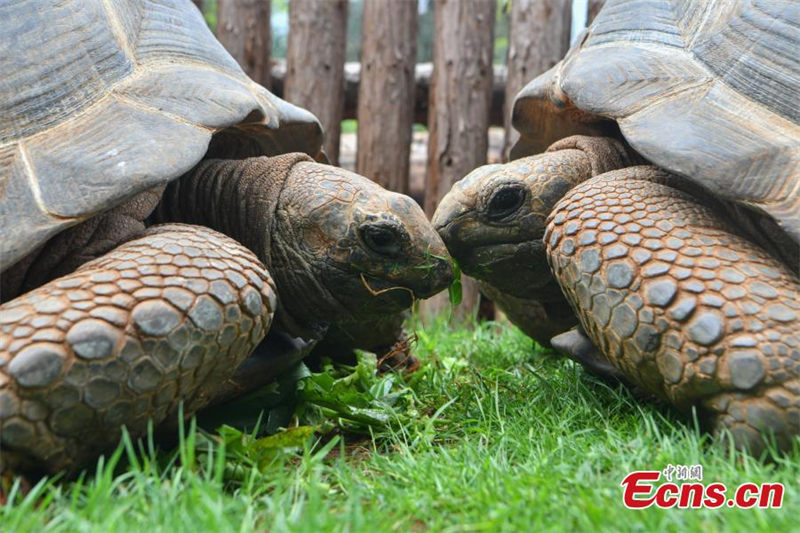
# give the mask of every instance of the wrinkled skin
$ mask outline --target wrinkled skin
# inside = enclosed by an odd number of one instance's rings
[[[444,289],[452,279],[451,266],[446,248],[418,205],[407,196],[387,191],[364,177],[330,166],[308,162],[297,164],[292,171],[281,195],[276,214],[277,231],[281,238],[273,240],[273,265],[283,266],[276,273],[287,313],[307,321],[312,317],[330,321],[333,316],[337,324],[360,323],[408,309],[414,298],[426,298]],[[292,264],[306,264],[306,269],[291,268]],[[318,294],[307,294],[312,288]],[[298,225],[298,220],[309,221]]]
[[[618,142],[597,142],[591,138],[574,137],[558,144],[545,154],[525,158],[502,165],[489,165],[478,168],[456,183],[439,205],[432,221],[464,272],[478,279],[484,292],[497,303],[515,324],[542,345],[550,346],[552,337],[574,326],[577,320],[551,273],[542,239],[546,228],[546,220],[556,203],[575,185],[596,173],[629,164],[637,158]]]
[[[331,325],[386,319],[409,307],[413,297],[426,298],[446,287],[452,277],[449,256],[443,243],[421,210],[409,197],[388,191],[366,178],[345,170],[314,162],[296,153],[274,158],[253,158],[241,163],[235,161],[213,160],[202,163],[194,172],[169,186],[157,211],[156,220],[189,222],[217,228],[248,246],[269,268],[276,280],[281,303],[277,319],[288,333],[307,338],[320,338]],[[227,205],[237,205],[234,217]],[[266,191],[263,195],[253,194],[254,190]]]
[[[271,379],[333,327],[346,332],[349,324],[358,323],[352,347],[376,341],[367,325],[391,322],[417,298],[426,298],[447,287],[453,276],[446,248],[412,199],[387,191],[363,177],[313,161],[299,153],[279,157],[207,161],[169,185],[151,217],[154,202],[139,203],[150,208],[115,210],[88,225],[84,234],[79,226],[39,250],[15,272],[23,288],[30,272],[47,277],[40,264],[59,265],[84,262],[80,267],[0,305],[0,469],[35,473],[77,470],[97,454],[118,442],[122,424],[133,436],[142,435],[151,419],[155,425],[174,420],[181,403],[185,417],[213,401],[216,395],[229,399]],[[233,374],[271,329],[285,337],[279,342],[266,343],[245,371]],[[370,338],[356,338],[364,330]],[[142,232],[143,225],[158,224]]]
[[[433,221],[454,256],[463,267],[499,291],[515,288],[492,276],[498,261],[519,261],[516,283],[532,275],[537,289],[523,292],[517,303],[549,301],[548,283],[538,277],[544,259],[581,327],[556,336],[551,343],[594,372],[619,378],[686,411],[695,406],[701,418],[714,432],[732,440],[735,446],[757,454],[765,448],[764,434],[786,450],[800,431],[800,284],[794,270],[746,236],[737,219],[728,218],[715,200],[686,184],[686,180],[648,165],[637,165],[639,159],[616,141],[574,136],[552,145],[548,152],[472,173],[443,202]],[[542,325],[522,323],[521,328],[547,334]],[[550,319],[551,331],[560,325]],[[522,315],[509,313],[513,321]]]

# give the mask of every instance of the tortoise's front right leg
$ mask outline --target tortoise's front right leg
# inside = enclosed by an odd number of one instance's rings
[[[190,414],[209,402],[216,386],[224,382],[261,341],[269,327],[277,303],[274,285],[265,268],[251,252],[226,236],[202,227],[175,224],[158,226],[69,275],[53,281],[0,307],[0,473],[5,469],[39,472],[73,470],[118,442],[124,424],[134,436],[143,434],[150,418],[156,425],[177,413],[179,403],[184,401],[184,414]]]

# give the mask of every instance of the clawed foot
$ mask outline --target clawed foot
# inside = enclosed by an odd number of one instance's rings
[[[377,362],[378,370],[380,373],[393,372],[401,372],[410,373],[416,371],[420,366],[420,360],[410,353],[411,346],[417,339],[416,333],[410,336],[401,338],[384,353]]]
[[[576,326],[568,331],[553,337],[551,341],[553,348],[574,360],[595,375],[602,378],[627,383],[622,373],[612,365],[593,343],[580,326]]]

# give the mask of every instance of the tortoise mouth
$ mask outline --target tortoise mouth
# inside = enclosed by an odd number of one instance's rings
[[[511,223],[499,224],[479,221],[473,216],[463,216],[449,220],[446,224],[439,224],[434,227],[444,242],[449,252],[460,262],[463,258],[459,257],[466,251],[493,247],[499,247],[516,246],[532,240],[541,240],[544,232],[536,234],[521,235],[518,225]]]
[[[455,256],[463,272],[478,279],[485,279],[491,276],[492,272],[500,265],[511,260],[518,255],[521,246],[525,245],[525,241],[513,242],[494,243],[472,246],[466,246],[457,253],[452,254]]]
[[[387,279],[361,274],[361,281],[364,288],[371,296],[370,300],[379,302],[381,306],[397,306],[397,311],[401,310],[411,305],[416,297],[416,293],[413,289]]]
[[[522,236],[512,227],[476,227],[469,223],[465,225],[463,220],[456,219],[436,228],[443,240],[449,252],[458,262],[462,270],[467,274],[483,280],[483,273],[488,273],[496,263],[503,262],[518,256],[520,261],[524,261],[525,250],[532,248],[542,248],[543,244],[540,236]]]
[[[389,277],[367,273],[350,273],[353,280],[345,284],[339,284],[336,290],[331,292],[341,308],[353,319],[366,318],[373,318],[379,315],[389,315],[403,311],[411,307],[415,300],[428,298],[447,288],[453,280],[453,272],[448,260],[439,264],[411,279],[393,279]]]
[[[541,291],[549,288],[554,281],[547,259],[543,241],[536,239],[483,245],[466,249],[458,255],[454,255],[465,273],[506,293],[523,298],[534,297]]]
[[[400,280],[368,274],[360,274],[360,280],[364,288],[371,296],[390,301],[404,309],[412,305],[414,299],[426,299],[446,289],[452,282],[454,278],[454,273],[449,260],[434,258],[434,261],[417,267],[408,267],[414,272],[413,276]]]

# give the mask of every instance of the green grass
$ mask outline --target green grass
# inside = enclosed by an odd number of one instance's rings
[[[420,370],[402,379],[388,375],[363,384],[385,412],[396,414],[391,423],[376,425],[372,436],[331,429],[339,417],[326,407],[306,406],[305,420],[328,414],[325,436],[302,439],[300,449],[264,446],[244,434],[214,445],[190,428],[177,455],[133,454],[133,443],[79,481],[43,481],[25,496],[15,491],[10,504],[0,508],[0,528],[4,531],[152,531],[399,531],[598,530],[651,531],[691,530],[764,531],[796,530],[800,504],[796,490],[800,466],[800,451],[767,462],[724,452],[680,416],[637,401],[624,389],[603,384],[569,361],[540,351],[516,329],[492,324],[453,331],[440,324],[421,332],[414,352],[424,361]],[[621,503],[620,480],[633,469],[662,469],[668,464],[703,464],[705,483],[720,481],[732,488],[743,482],[783,482],[787,488],[782,510],[626,510]],[[113,466],[128,456],[135,458],[132,464]],[[362,378],[353,373],[346,380],[350,385]],[[357,427],[348,421],[338,426]]]

